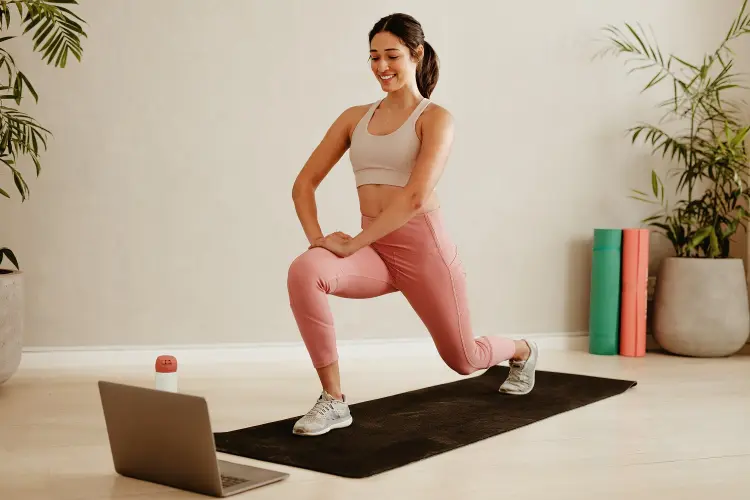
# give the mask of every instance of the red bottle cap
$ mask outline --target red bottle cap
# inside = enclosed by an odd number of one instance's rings
[[[161,373],[171,373],[177,371],[177,361],[175,357],[170,355],[160,355],[156,360],[155,364],[155,368],[156,372]]]

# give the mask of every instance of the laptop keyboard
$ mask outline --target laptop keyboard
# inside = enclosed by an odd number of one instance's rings
[[[248,481],[245,479],[221,474],[222,485],[224,488],[229,487],[243,483]]]

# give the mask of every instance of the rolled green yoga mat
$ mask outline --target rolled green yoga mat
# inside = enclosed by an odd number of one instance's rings
[[[619,351],[620,301],[621,267],[622,229],[595,229],[593,247],[591,279],[589,324],[589,352],[593,354],[606,355],[616,355]]]

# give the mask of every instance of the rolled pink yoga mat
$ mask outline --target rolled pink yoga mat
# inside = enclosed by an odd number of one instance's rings
[[[619,347],[621,355],[631,357],[640,357],[645,356],[646,350],[647,298],[649,252],[649,229],[623,229],[622,252],[621,303],[620,336]]]

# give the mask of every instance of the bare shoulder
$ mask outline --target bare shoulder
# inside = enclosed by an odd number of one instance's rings
[[[417,132],[421,140],[425,133],[432,134],[438,134],[442,136],[448,135],[452,135],[454,127],[454,121],[453,116],[448,109],[434,102],[430,102],[417,121]]]
[[[344,113],[349,114],[353,120],[358,121],[367,113],[370,108],[374,103],[367,103],[369,104],[354,105],[346,109]]]
[[[337,126],[343,131],[344,131],[348,139],[350,139],[354,130],[359,122],[366,114],[372,104],[365,104],[361,105],[354,105],[347,108],[339,115],[336,121]]]
[[[422,114],[421,118],[433,125],[446,126],[453,127],[453,117],[448,109],[438,104],[431,102],[426,108]]]

